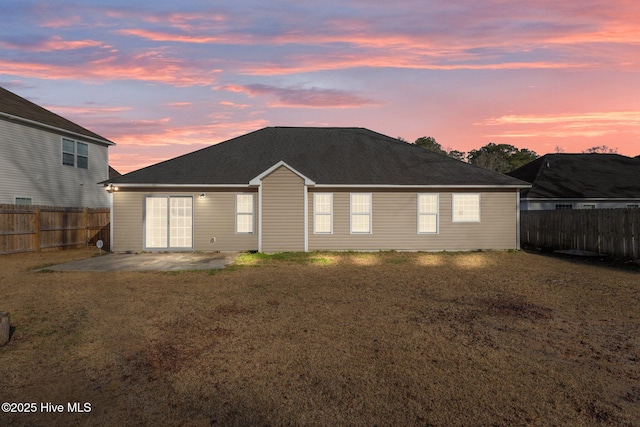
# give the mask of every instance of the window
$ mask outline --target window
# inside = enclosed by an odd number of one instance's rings
[[[639,208],[639,205],[637,204],[628,204],[627,203],[626,208]]]
[[[480,222],[480,194],[452,194],[452,222]]]
[[[79,168],[88,169],[88,144],[77,142],[76,146],[77,150],[77,167]]]
[[[596,205],[594,204],[583,204],[582,207],[584,209],[595,209],[596,207]]]
[[[418,233],[438,233],[438,210],[439,200],[438,194],[418,194]]]
[[[184,197],[150,196],[145,198],[145,248],[149,249],[186,248],[192,248],[192,225],[193,211],[192,209],[193,201],[192,197]]]
[[[254,233],[254,194],[240,193],[236,195],[236,233]]]
[[[319,234],[331,234],[333,230],[332,231],[333,220],[332,216],[333,200],[333,193],[314,193],[314,233]]]
[[[75,166],[75,141],[63,138],[62,142],[63,146],[63,157],[62,159],[63,165]]]
[[[573,205],[571,204],[556,204],[555,206],[555,210],[568,210],[573,209]]]
[[[352,193],[350,198],[351,233],[366,234],[372,234],[372,193]]]
[[[18,205],[32,205],[32,199],[29,197],[15,197],[15,204]]]
[[[88,144],[64,138],[62,140],[62,165],[75,166],[79,168],[88,169]]]

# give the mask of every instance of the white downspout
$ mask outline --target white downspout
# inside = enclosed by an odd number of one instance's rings
[[[521,220],[520,209],[520,191],[516,189],[516,199],[517,197],[516,204],[517,209],[516,240],[516,249],[519,250],[521,249],[521,229],[520,224]]]
[[[304,184],[304,252],[308,252],[309,251],[308,244],[308,237],[309,239],[308,232],[308,186]]]
[[[262,183],[261,181],[258,187],[258,216],[259,216],[257,224],[258,224],[258,252],[262,252]]]
[[[110,252],[114,252],[114,193],[110,191],[109,195],[109,199],[110,221],[110,246],[109,248]]]

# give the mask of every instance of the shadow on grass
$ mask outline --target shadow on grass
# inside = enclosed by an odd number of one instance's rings
[[[640,260],[632,260],[615,258],[610,256],[585,256],[562,253],[555,252],[553,249],[535,248],[526,247],[522,250],[529,254],[553,258],[564,261],[571,264],[590,265],[605,268],[640,273]]]

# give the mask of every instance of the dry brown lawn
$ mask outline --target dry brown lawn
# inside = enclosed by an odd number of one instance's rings
[[[9,311],[15,329],[11,342],[0,350],[0,401],[45,403],[64,404],[65,413],[0,414],[0,425],[191,425],[418,425],[455,426],[484,425],[533,426],[640,425],[640,273],[583,264],[522,252],[434,253],[316,253],[273,256],[245,255],[225,271],[84,273],[31,272],[35,268],[94,255],[89,249],[72,251],[0,256],[0,310]],[[91,413],[67,413],[67,402],[91,403]]]

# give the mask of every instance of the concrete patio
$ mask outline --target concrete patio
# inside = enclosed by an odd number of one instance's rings
[[[86,259],[48,267],[40,270],[98,272],[117,271],[168,271],[221,269],[233,262],[239,256],[239,252],[180,252],[176,253],[111,253]]]

